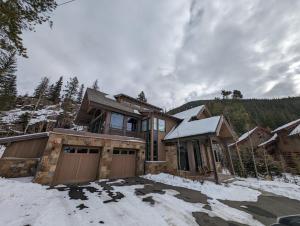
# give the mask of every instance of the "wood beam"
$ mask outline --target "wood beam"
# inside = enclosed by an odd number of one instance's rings
[[[213,147],[212,143],[212,139],[210,136],[209,138],[210,152],[213,159],[212,159],[213,161],[212,162],[214,171],[214,175],[216,183],[217,184],[219,184],[219,179],[217,171],[216,162],[216,160],[214,152],[212,147]]]

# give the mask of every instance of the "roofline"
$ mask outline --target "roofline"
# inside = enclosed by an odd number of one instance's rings
[[[283,125],[278,127],[272,131],[271,132],[272,134],[277,133],[280,131],[285,130],[287,130],[294,126],[295,126],[296,123],[296,128],[299,124],[300,126],[300,119],[295,120],[293,120],[297,122],[295,122],[289,126],[279,129],[281,127],[285,125],[286,124]],[[287,124],[292,122],[290,122],[286,123]]]
[[[175,120],[179,122],[183,121],[184,120],[179,118],[172,116],[174,115],[167,114],[167,113],[155,110],[147,110],[149,111],[145,110],[138,111],[141,113],[155,113],[160,114],[167,117]]]
[[[43,138],[49,137],[49,132],[41,132],[43,133],[38,133],[22,135],[8,137],[0,138],[0,144],[5,144],[15,142],[21,141],[34,139]]]
[[[122,96],[134,101],[138,103],[143,103],[141,104],[147,105],[154,108],[161,110],[163,110],[163,109],[154,105],[150,104],[146,102],[141,101],[135,98],[125,94],[121,93],[113,96],[117,99],[118,97],[122,97]]]
[[[206,136],[208,137],[214,135],[212,136],[217,136],[216,132],[210,132],[206,133],[200,134],[185,136],[177,138],[165,139],[161,140],[164,142],[176,142],[181,139],[191,138],[196,137]]]

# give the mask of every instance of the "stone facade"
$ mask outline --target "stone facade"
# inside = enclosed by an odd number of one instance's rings
[[[100,163],[99,168],[98,179],[105,179],[110,177],[113,149],[116,148],[124,148],[133,149],[137,150],[136,161],[136,175],[144,175],[144,169],[145,143],[140,141],[132,140],[131,141],[125,140],[121,140],[113,139],[113,136],[104,138],[92,136],[83,136],[71,134],[63,133],[58,133],[52,132],[49,137],[48,142],[40,163],[38,167],[36,175],[34,181],[41,184],[46,184],[50,185],[54,183],[55,179],[55,171],[56,171],[60,155],[62,151],[62,147],[65,145],[76,146],[86,146],[97,147],[101,148]]]
[[[22,177],[34,176],[37,167],[38,161],[38,159],[34,158],[33,159],[27,158],[28,159],[20,158],[1,158],[0,161],[0,177],[5,177],[9,178]]]

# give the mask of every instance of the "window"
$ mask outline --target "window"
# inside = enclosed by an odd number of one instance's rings
[[[66,146],[68,147],[64,147],[64,153],[75,153],[76,151],[77,150],[73,147],[72,147]]]
[[[99,149],[90,149],[89,152],[91,154],[98,154],[99,153]]]
[[[114,149],[113,152],[113,154],[120,154],[120,151],[116,149]]]
[[[189,163],[188,159],[187,144],[186,142],[181,142],[180,145],[178,152],[178,157],[177,155],[178,159],[177,158],[178,162],[178,169],[181,170],[185,171],[189,171]]]
[[[142,123],[142,130],[143,132],[147,131],[147,121],[149,120],[145,119],[147,120],[143,120]]]
[[[156,130],[157,130],[157,118],[153,118],[153,129]]]
[[[77,153],[87,153],[88,151],[88,149],[86,148],[78,148],[77,151]]]
[[[112,113],[111,116],[111,123],[110,121],[111,128],[119,129],[123,129],[123,127],[124,115],[116,113]]]
[[[165,120],[159,119],[158,121],[158,125],[159,131],[164,132],[165,132]]]
[[[153,133],[153,161],[158,161],[158,132],[156,129]]]
[[[193,141],[194,158],[195,161],[196,171],[199,171],[199,168],[203,167],[202,166],[202,158],[200,146],[199,141]]]
[[[137,119],[133,118],[128,118],[127,121],[127,131],[137,131],[137,123],[138,125]]]

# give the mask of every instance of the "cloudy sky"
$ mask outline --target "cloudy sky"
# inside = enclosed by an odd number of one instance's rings
[[[230,0],[86,0],[77,0],[68,4],[58,7],[52,16],[54,24],[52,30],[45,24],[38,27],[36,33],[24,33],[24,42],[28,50],[29,59],[19,59],[18,86],[20,93],[31,93],[42,76],[48,76],[54,83],[61,74],[66,78],[77,76],[82,83],[89,87],[95,79],[99,80],[100,89],[105,92],[115,94],[122,92],[134,96],[144,89],[149,102],[168,108],[172,108],[190,100],[219,97],[222,89],[240,89],[246,98],[276,97],[300,95],[300,1],[290,0],[246,0],[240,1]]]

